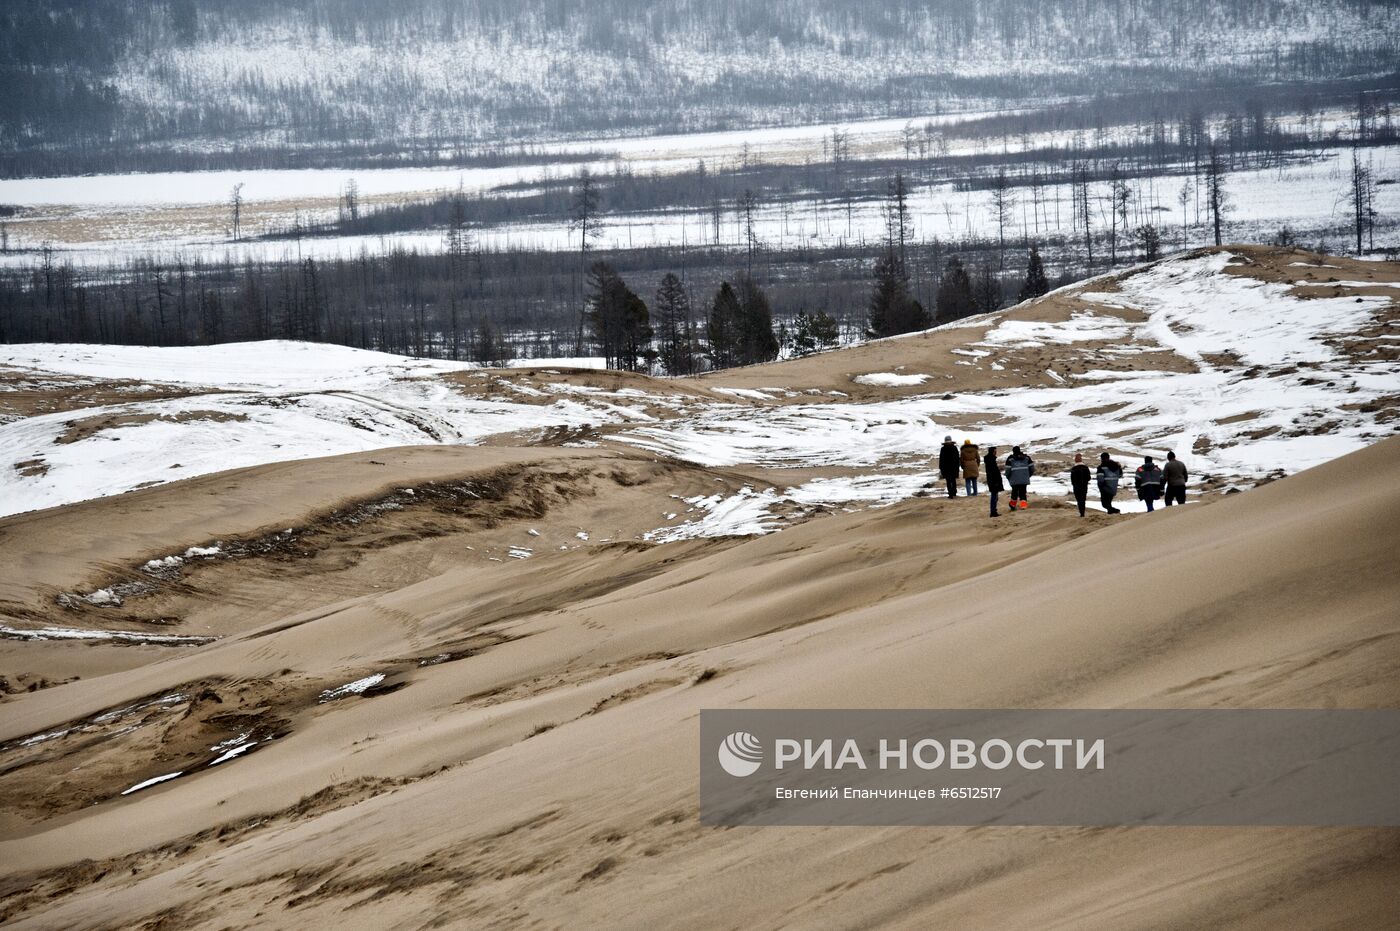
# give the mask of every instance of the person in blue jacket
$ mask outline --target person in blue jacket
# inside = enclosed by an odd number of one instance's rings
[[[1121,513],[1119,509],[1113,506],[1113,502],[1118,490],[1118,486],[1124,475],[1124,468],[1112,458],[1108,452],[1103,452],[1097,470],[1096,478],[1102,504],[1106,513],[1111,514]]]
[[[1011,487],[1010,503],[1012,510],[1028,508],[1027,490],[1030,479],[1034,474],[1034,461],[1017,446],[1013,446],[1011,455],[1007,457],[1005,465],[1005,480]]]
[[[1154,463],[1153,457],[1145,456],[1143,465],[1138,467],[1135,474],[1135,485],[1139,499],[1145,503],[1148,512],[1153,512],[1154,504],[1160,497],[1163,480],[1163,474],[1161,468]]]

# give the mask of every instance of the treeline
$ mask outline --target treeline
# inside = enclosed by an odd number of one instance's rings
[[[680,374],[823,349],[869,336],[890,335],[920,317],[879,318],[877,267],[891,246],[768,252],[748,264],[729,251],[708,249],[643,249],[591,255],[587,278],[581,278],[577,253],[473,251],[428,255],[405,251],[347,260],[270,263],[135,262],[120,268],[76,270],[44,250],[32,267],[0,270],[0,341],[186,345],[269,339],[308,339],[416,356],[496,362],[512,357],[548,358],[600,354],[622,367],[641,367]],[[935,322],[1002,305],[1021,285],[1017,273],[996,271],[997,244],[967,240],[959,243],[905,243],[899,271],[899,293],[934,309]],[[967,282],[950,290],[943,285],[953,270]]]
[[[995,144],[980,153],[949,155],[938,128],[909,124],[905,155],[855,162],[846,153],[847,142],[839,130],[823,143],[826,157],[799,165],[763,162],[763,153],[755,150],[719,165],[699,161],[694,169],[664,175],[638,174],[622,162],[610,171],[591,175],[603,215],[678,210],[706,211],[710,218],[698,231],[702,242],[723,243],[743,197],[754,196],[765,207],[810,204],[815,198],[848,210],[882,196],[887,178],[898,172],[919,184],[951,183],[956,189],[987,190],[1003,180],[1013,187],[1042,189],[1074,182],[1082,170],[1091,182],[1106,183],[1117,177],[1145,178],[1171,174],[1199,175],[1213,144],[1228,171],[1280,166],[1347,143],[1373,147],[1393,145],[1400,136],[1389,96],[1364,92],[1332,105],[1348,104],[1355,115],[1349,127],[1321,126],[1310,118],[1283,120],[1299,110],[1274,111],[1252,97],[1217,115],[1194,106],[1127,126],[1107,126],[1062,145],[1044,144],[1010,152]],[[327,235],[377,235],[449,227],[460,210],[474,228],[533,221],[559,221],[571,214],[579,176],[499,188],[469,195],[449,191],[433,199],[365,209],[342,209],[338,220],[268,231],[269,238]],[[1042,120],[1027,115],[1020,124],[1010,120],[986,121],[981,130],[1006,140],[1016,125],[1020,136],[1043,130]],[[1303,113],[1315,113],[1319,98],[1310,94]]]
[[[313,162],[331,152],[390,162],[399,149],[428,164],[445,152],[490,140],[539,138],[546,134],[678,131],[930,112],[942,107],[1168,89],[1216,92],[1262,84],[1372,77],[1395,72],[1400,12],[1381,0],[1007,0],[971,4],[958,0],[780,0],[772,3],[611,0],[304,0],[274,3],[263,0],[31,0],[0,5],[0,150],[6,174],[132,169],[134,160],[149,159],[151,167],[195,167],[206,151],[234,148],[207,166],[235,157],[266,165],[276,149]],[[1272,53],[1260,55],[1261,37],[1274,37]],[[298,67],[285,67],[290,46]]]

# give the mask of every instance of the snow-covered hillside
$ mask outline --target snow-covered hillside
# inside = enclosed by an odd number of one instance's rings
[[[1400,280],[1391,266],[1356,262],[1348,272],[1305,254],[1208,252],[1073,286],[1037,302],[947,328],[864,347],[889,355],[888,371],[861,370],[861,349],[745,372],[751,388],[725,385],[725,377],[621,384],[553,369],[497,373],[323,345],[272,343],[172,349],[102,346],[13,346],[0,352],[8,397],[48,396],[58,411],[32,407],[0,427],[0,514],[48,507],[230,468],[401,445],[479,442],[495,434],[520,433],[522,442],[570,429],[573,443],[616,442],[709,466],[814,470],[807,481],[767,484],[760,477],[739,497],[688,500],[657,529],[657,539],[770,529],[779,518],[819,505],[886,503],[916,493],[929,479],[928,460],[945,433],[1002,449],[1021,444],[1045,464],[1032,490],[1059,497],[1067,489],[1062,469],[1072,453],[1108,450],[1126,458],[1175,450],[1189,462],[1200,493],[1215,494],[1326,462],[1392,433],[1400,380],[1395,341]],[[817,370],[838,373],[842,390],[805,386]],[[80,400],[105,385],[100,404]]]
[[[983,81],[990,97],[1009,84],[1039,83],[1058,92],[1089,92],[1093,73],[1134,84],[1149,72],[1155,83],[1182,66],[1205,75],[1226,67],[1235,75],[1267,62],[1275,74],[1289,51],[1320,43],[1345,56],[1394,46],[1399,20],[1389,5],[1281,0],[1265,3],[1160,1],[1143,4],[1054,2],[996,4],[787,2],[769,4],[607,3],[558,8],[526,3],[498,17],[439,5],[405,4],[400,17],[340,29],[293,6],[266,16],[209,16],[192,44],[134,50],[120,62],[118,85],[124,98],[158,110],[187,111],[199,100],[235,101],[243,113],[281,123],[288,108],[304,108],[311,99],[326,113],[373,120],[385,136],[418,140],[436,134],[489,138],[532,136],[546,118],[554,131],[577,132],[613,127],[710,128],[718,122],[765,123],[887,112],[887,87],[922,102],[975,95]],[[414,88],[414,107],[395,106],[407,88]]]
[[[57,397],[97,385],[115,385],[114,392],[143,398],[18,417],[0,425],[0,445],[7,457],[0,473],[0,514],[39,509],[232,468],[403,445],[475,442],[491,434],[649,418],[622,400],[563,392],[549,404],[478,400],[459,390],[445,377],[457,373],[469,382],[493,377],[467,364],[418,360],[330,345],[275,341],[202,347],[161,348],[84,345],[8,346],[0,350],[0,405],[8,392],[45,392]]]
[[[0,146],[142,146],[167,155],[240,149],[283,151],[319,146],[440,153],[457,145],[550,141],[554,138],[777,125],[913,113],[1021,100],[1196,87],[1218,80],[1279,82],[1387,74],[1392,69],[1400,22],[1394,4],[1353,0],[1001,0],[995,3],[887,0],[782,0],[768,3],[611,0],[531,0],[510,4],[472,0],[217,2],[135,0],[115,5],[38,0],[0,11],[0,64],[14,61],[5,76],[17,90],[0,126]]]

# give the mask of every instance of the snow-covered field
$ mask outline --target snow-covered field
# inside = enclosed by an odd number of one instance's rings
[[[174,348],[56,345],[0,347],[0,366],[34,372],[16,384],[32,383],[49,374],[137,382],[133,389],[199,389],[185,396],[153,401],[136,401],[24,418],[1,424],[0,515],[39,509],[232,468],[403,445],[475,442],[486,436],[520,430],[652,419],[629,399],[600,394],[563,394],[548,404],[483,401],[468,396],[437,375],[466,371],[469,377],[488,377],[468,364],[419,360],[323,344],[267,342]],[[34,475],[23,475],[18,463],[42,462]]]
[[[48,241],[62,260],[88,268],[140,258],[277,261],[382,255],[396,248],[436,254],[444,249],[442,230],[428,229],[381,235],[321,236],[292,241],[256,239],[263,231],[334,219],[341,194],[353,178],[366,209],[373,205],[434,197],[455,189],[490,196],[508,185],[533,185],[572,175],[585,167],[603,176],[620,168],[638,174],[671,174],[692,169],[702,159],[715,171],[750,163],[825,164],[833,130],[846,134],[857,160],[907,156],[906,129],[919,140],[925,154],[907,158],[913,238],[918,241],[996,237],[990,192],[920,181],[925,167],[946,156],[1052,147],[1063,153],[1083,144],[1082,134],[1058,132],[995,139],[958,139],[956,121],[988,114],[974,113],[842,124],[821,124],[743,133],[705,133],[556,144],[540,149],[559,161],[500,168],[201,172],[0,180],[0,203],[21,206],[22,214],[8,224],[12,252],[0,255],[0,265],[21,266],[35,262],[34,249]],[[1300,163],[1230,173],[1226,239],[1266,242],[1284,224],[1313,237],[1345,237],[1349,152],[1339,147]],[[848,204],[837,198],[800,191],[786,201],[767,200],[758,208],[755,233],[765,247],[778,250],[879,241],[885,233],[883,205],[873,200]],[[717,229],[709,209],[606,213],[599,249],[700,245],[739,248],[746,233],[736,212],[727,210]],[[1203,192],[1191,188],[1182,207],[1182,176],[1134,179],[1129,228],[1152,222],[1170,246],[1202,244],[1207,234]],[[1017,186],[1007,239],[1075,236],[1073,200],[1068,185],[1047,185],[1037,191]],[[483,227],[473,232],[483,248],[565,250],[578,247],[564,217]],[[1382,184],[1376,190],[1377,244],[1400,245],[1400,185]],[[1378,179],[1393,180],[1400,172],[1400,147],[1369,149],[1365,157]],[[226,204],[233,186],[241,183],[247,213],[242,242],[229,240]],[[1330,112],[1309,119],[1305,129],[1316,138],[1345,130],[1345,116]],[[1093,185],[1093,224],[1103,233],[1110,221],[1107,182]],[[1111,127],[1104,141],[1133,141],[1138,127]],[[607,145],[609,159],[589,162],[585,154]]]
[[[855,383],[901,393],[888,400],[861,403],[785,390],[717,389],[724,401],[632,387],[612,390],[545,379],[530,383],[498,373],[490,377],[519,401],[473,396],[451,380],[489,377],[465,364],[417,360],[327,345],[270,343],[183,348],[47,345],[13,346],[0,350],[0,365],[19,374],[8,385],[31,385],[59,377],[122,382],[183,395],[28,417],[0,425],[0,515],[43,508],[230,468],[403,445],[477,442],[493,434],[594,425],[629,445],[712,467],[837,468],[854,474],[770,488],[759,483],[737,496],[683,502],[677,522],[657,530],[656,539],[763,530],[811,506],[885,504],[914,494],[929,480],[928,459],[946,432],[1006,451],[1013,444],[1063,460],[1074,452],[1117,451],[1131,467],[1136,456],[1178,451],[1198,478],[1212,477],[1216,490],[1318,465],[1382,438],[1392,429],[1376,419],[1376,403],[1400,388],[1396,363],[1350,358],[1344,347],[1400,338],[1400,333],[1360,335],[1391,302],[1390,296],[1296,297],[1289,286],[1226,273],[1230,254],[1165,261],[1117,279],[1115,287],[1090,281],[1074,290],[1085,305],[1061,324],[1023,319],[1013,310],[969,321],[955,364],[991,374],[1006,370],[1009,353],[1047,350],[1050,386],[964,391],[914,369],[857,374]],[[1054,371],[1055,352],[1090,352],[1105,368]],[[1171,371],[1114,363],[1165,349],[1178,361]],[[1042,473],[1031,487],[1042,494],[1064,495],[1065,476]]]
[[[110,228],[123,238],[54,243],[57,258],[82,266],[102,266],[140,258],[225,260],[236,263],[248,260],[352,259],[402,249],[424,253],[442,253],[442,231],[428,230],[381,235],[228,241],[228,237],[190,232],[177,217],[171,227],[125,217]],[[1345,198],[1349,154],[1333,149],[1308,164],[1234,172],[1229,177],[1229,208],[1225,218],[1225,237],[1237,241],[1268,241],[1284,224],[1313,237],[1345,242],[1350,209]],[[885,216],[881,202],[846,203],[821,197],[801,197],[786,203],[763,203],[756,212],[755,232],[765,249],[784,249],[878,242],[885,234]],[[707,210],[670,210],[606,215],[598,249],[627,249],[654,246],[717,245],[738,250],[745,242],[745,231],[735,211],[725,213],[715,238],[714,216]],[[989,192],[940,184],[914,187],[910,200],[913,241],[998,237]],[[1208,234],[1203,195],[1191,188],[1183,214],[1180,177],[1135,180],[1129,227],[1154,223],[1169,247],[1204,244]],[[1048,185],[1035,196],[1025,188],[1017,188],[1007,239],[1076,238],[1071,192],[1067,185]],[[474,234],[484,249],[577,249],[577,240],[562,219],[483,227]],[[175,196],[225,197],[232,177],[211,171],[210,188],[198,195],[191,175],[143,179],[131,189],[113,179],[77,179],[72,196],[156,196],[139,190],[167,189]],[[329,192],[328,216],[333,216],[336,193],[344,183],[344,172],[268,172],[266,196],[276,200],[285,184]],[[1377,245],[1400,245],[1400,184],[1376,188]],[[374,180],[389,188],[436,184],[420,193],[450,188],[461,173],[403,169]],[[1400,147],[1375,149],[1368,157],[1379,179],[1400,175]],[[1095,185],[1095,225],[1101,236],[1110,228],[1105,185]],[[37,245],[24,223],[12,223],[11,240],[17,247]],[[33,265],[34,252],[0,254],[0,266]],[[25,192],[18,188],[7,194],[6,185],[43,187],[53,182],[0,182],[0,203]],[[96,217],[116,207],[87,205],[76,209]],[[1132,248],[1124,236],[1120,249]]]

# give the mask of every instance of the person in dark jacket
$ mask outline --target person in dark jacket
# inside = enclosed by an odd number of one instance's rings
[[[1154,508],[1154,503],[1160,496],[1162,484],[1162,470],[1154,462],[1152,456],[1145,456],[1143,465],[1136,470],[1135,477],[1135,485],[1139,499],[1145,503],[1148,512],[1152,512]]]
[[[1174,452],[1168,452],[1167,461],[1162,471],[1165,485],[1165,504],[1168,508],[1174,504],[1185,505],[1185,495],[1188,478],[1188,473],[1184,463],[1177,458]]]
[[[1014,446],[1011,454],[1007,459],[1005,465],[1005,480],[1011,487],[1011,506],[1012,510],[1028,508],[1027,489],[1030,479],[1034,474],[1034,461],[1017,446]]]
[[[1124,473],[1123,467],[1112,459],[1108,452],[1103,452],[1097,470],[1097,483],[1102,503],[1106,513],[1113,514],[1122,513],[1112,503],[1117,492],[1119,483],[1123,477]]]
[[[998,501],[1000,493],[1004,490],[1003,475],[997,460],[997,448],[993,446],[989,448],[983,462],[986,473],[986,489],[990,498],[990,517],[998,517]]]
[[[1086,504],[1088,488],[1091,476],[1088,466],[1084,464],[1082,455],[1077,453],[1074,459],[1074,465],[1070,471],[1070,481],[1080,516],[1084,517],[1086,513]]]
[[[961,472],[961,455],[951,436],[946,436],[939,453],[939,471],[947,486],[947,494],[949,498],[957,498],[957,485]]]

